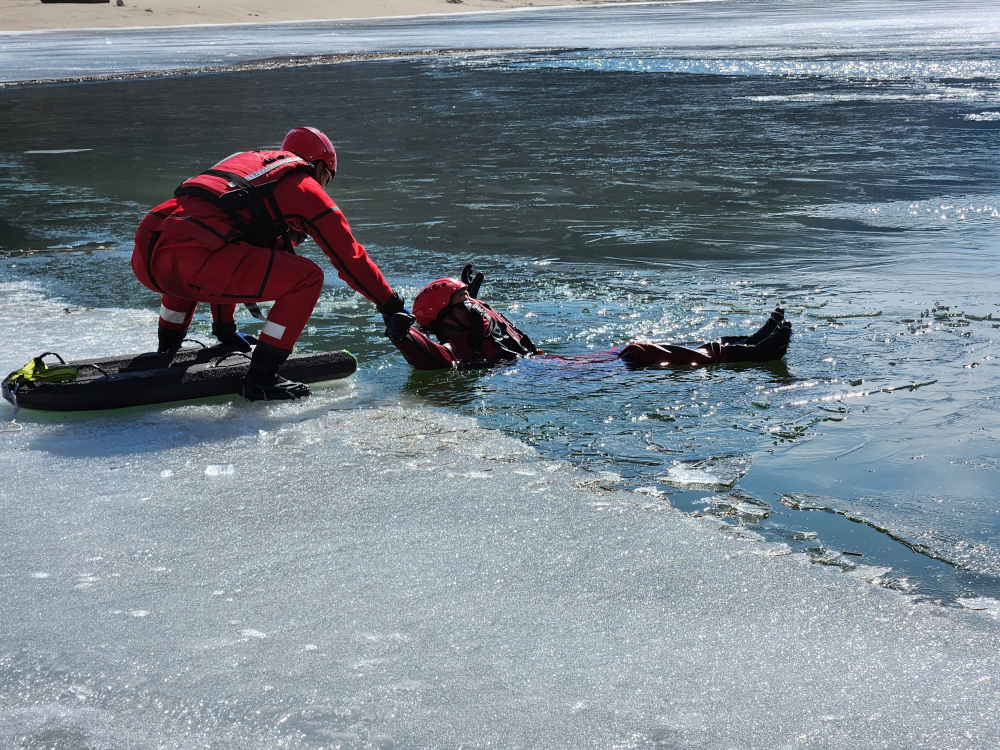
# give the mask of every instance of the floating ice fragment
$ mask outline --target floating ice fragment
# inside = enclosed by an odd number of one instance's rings
[[[734,517],[742,521],[754,523],[764,520],[771,514],[771,508],[767,503],[752,496],[738,491],[734,491],[727,494],[708,498],[709,506],[705,513],[719,517]]]
[[[632,492],[658,498],[662,498],[666,496],[667,493],[654,487],[645,486],[634,489]]]
[[[149,611],[143,610],[133,610],[129,612],[130,616],[137,618],[141,618],[145,617],[149,615]]]
[[[267,634],[257,630],[253,629],[244,629],[242,632],[242,636],[246,638],[250,638],[263,639],[267,638]]]
[[[1000,121],[1000,111],[988,111],[986,112],[966,114],[963,119],[967,121],[979,122],[996,121]]]
[[[830,502],[827,498],[807,493],[798,493],[792,494],[789,493],[777,496],[780,503],[794,510],[825,510],[831,507]]]
[[[235,467],[231,464],[224,465],[210,465],[205,468],[205,475],[208,477],[214,477],[231,476],[235,474]]]
[[[748,455],[731,455],[714,457],[692,461],[675,461],[668,471],[667,476],[660,479],[663,483],[683,488],[713,491],[722,491],[731,489],[735,482],[748,471],[752,463],[752,457]]]
[[[48,578],[50,574],[45,572],[36,572],[32,574],[32,577],[38,579],[43,579]]]
[[[160,477],[165,479],[170,478],[174,476],[174,471],[167,469],[160,472]]]
[[[995,599],[988,597],[975,597],[973,598],[961,598],[957,599],[957,603],[961,606],[968,609],[979,611],[983,611],[995,618],[1000,619],[1000,600]]]

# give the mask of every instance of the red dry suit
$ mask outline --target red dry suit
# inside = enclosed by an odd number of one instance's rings
[[[471,299],[464,305],[469,317],[471,328],[462,332],[447,330],[451,334],[444,344],[437,343],[415,326],[411,326],[403,339],[395,344],[408,362],[415,368],[424,370],[484,367],[536,353],[537,349],[528,336],[518,329],[502,315],[480,300]]]
[[[232,322],[236,304],[275,300],[259,339],[273,346],[290,351],[303,329],[321,292],[324,272],[310,259],[295,255],[293,248],[309,234],[330,260],[341,278],[353,289],[377,305],[385,304],[393,293],[379,270],[353,236],[345,217],[313,177],[311,164],[288,151],[261,151],[235,154],[181,185],[171,199],[153,209],[142,219],[135,237],[132,268],[141,284],[161,294],[160,325],[173,330],[186,330],[199,301],[210,303],[215,322]]]
[[[443,345],[435,342],[415,326],[411,326],[403,339],[394,343],[408,362],[418,370],[485,367],[539,352],[529,338],[502,315],[483,302],[474,299],[465,304],[472,324],[472,329],[461,333],[454,332]],[[769,361],[783,357],[787,346],[787,335],[783,347],[764,349],[749,344],[751,337],[725,337],[713,342],[692,342],[684,346],[646,342],[636,342],[601,352],[570,356],[547,355],[564,361],[579,364],[621,360],[631,368],[652,367],[698,367],[732,362]],[[483,325],[475,325],[478,319]]]

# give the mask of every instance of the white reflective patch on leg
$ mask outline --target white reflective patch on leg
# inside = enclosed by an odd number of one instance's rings
[[[287,328],[272,321],[268,320],[265,324],[260,334],[281,340]]]
[[[187,313],[172,310],[161,304],[159,315],[162,319],[168,322],[181,325],[185,323],[187,317]]]

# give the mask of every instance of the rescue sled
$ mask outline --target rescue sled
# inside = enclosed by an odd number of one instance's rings
[[[240,381],[249,368],[249,355],[221,346],[209,348],[185,347],[174,353],[151,353],[65,362],[57,355],[48,352],[33,360],[24,368],[9,375],[0,383],[0,394],[16,406],[25,409],[54,412],[106,410],[238,394]],[[292,353],[278,372],[287,379],[307,383],[315,383],[347,377],[357,370],[356,358],[345,350],[317,353]],[[58,359],[60,364],[47,365],[42,359],[51,355]]]

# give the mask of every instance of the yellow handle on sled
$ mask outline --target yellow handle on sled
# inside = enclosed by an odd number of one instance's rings
[[[74,380],[78,377],[78,369],[67,366],[60,356],[50,352],[46,352],[30,361],[22,368],[11,374],[9,381],[11,385],[18,386],[35,383],[58,382],[64,382]],[[49,355],[56,356],[61,361],[59,366],[48,366],[42,359]]]

